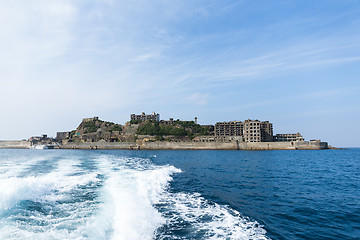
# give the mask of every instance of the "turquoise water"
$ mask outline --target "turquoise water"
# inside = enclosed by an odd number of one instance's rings
[[[73,150],[0,150],[0,239],[264,239],[360,239],[360,149],[344,150],[298,151],[179,151]]]

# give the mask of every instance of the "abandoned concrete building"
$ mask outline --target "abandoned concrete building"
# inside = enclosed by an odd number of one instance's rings
[[[273,136],[273,124],[268,121],[262,121],[261,123],[260,121],[261,141],[262,142],[272,142],[274,137]]]
[[[240,121],[231,121],[229,122],[219,122],[215,124],[215,136],[243,136],[243,128],[244,126],[242,122]]]
[[[72,133],[69,132],[57,132],[56,139],[58,141],[62,141],[62,140],[70,138],[70,134]]]
[[[141,112],[143,113],[139,115],[133,114],[131,114],[130,119],[131,120],[139,120],[144,121],[149,120],[158,121],[159,123],[160,119],[160,114],[158,114],[154,112],[151,113],[153,114],[145,114],[145,112]]]
[[[91,118],[83,118],[82,122],[83,122],[98,121],[99,119],[99,117],[95,116]]]
[[[253,120],[247,119],[249,120],[245,120],[244,125],[244,138],[246,142],[261,142],[261,136],[260,125],[260,121],[258,120]]]
[[[243,122],[241,121],[219,122],[215,124],[215,136],[242,136],[245,142],[269,142],[273,141],[273,130],[272,123],[266,121],[262,122],[258,120],[252,120],[248,119]]]
[[[295,134],[276,134],[274,137],[274,141],[278,142],[282,142],[297,141],[304,141],[304,139],[302,135],[299,132]]]
[[[216,137],[225,136],[242,136],[244,141],[249,142],[270,142],[277,141],[281,142],[288,141],[304,141],[304,139],[300,133],[292,134],[276,134],[274,137],[273,130],[273,124],[268,121],[264,121],[254,120],[248,119],[243,122],[241,121],[219,122],[215,124],[215,130],[214,132]]]
[[[33,136],[29,138],[29,143],[30,141],[31,145],[42,144],[52,144],[55,140],[53,138],[49,137],[45,134],[44,134],[40,136]]]

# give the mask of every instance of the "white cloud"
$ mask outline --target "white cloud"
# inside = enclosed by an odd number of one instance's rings
[[[209,3],[174,0],[170,2],[164,0],[108,1],[92,0],[88,1],[56,0],[13,1],[5,0],[0,2],[0,106],[7,120],[4,125],[21,126],[25,119],[33,123],[18,130],[16,134],[8,128],[0,128],[1,138],[22,137],[29,137],[29,127],[32,134],[48,131],[64,130],[74,127],[66,124],[77,122],[84,116],[100,115],[118,116],[118,112],[125,111],[126,116],[135,109],[157,111],[161,108],[183,105],[187,106],[189,112],[193,109],[206,109],[210,101],[220,99],[227,101],[226,91],[238,91],[241,95],[241,99],[246,99],[246,91],[241,84],[261,81],[272,76],[280,77],[290,73],[294,74],[309,69],[350,63],[359,61],[359,39],[356,33],[318,37],[306,35],[300,40],[290,38],[275,43],[260,39],[264,36],[271,36],[272,32],[279,32],[281,27],[288,29],[293,26],[294,22],[288,22],[284,25],[260,29],[246,24],[247,17],[234,16],[234,23],[227,21],[229,11],[238,6],[239,1],[226,3],[213,1]],[[243,104],[242,108],[265,105],[269,103],[260,99],[255,103]],[[282,100],[271,98],[270,102],[275,103]],[[222,95],[218,94],[217,87],[221,87]],[[228,99],[235,102],[239,99]]]

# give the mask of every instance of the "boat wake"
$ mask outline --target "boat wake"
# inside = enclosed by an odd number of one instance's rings
[[[43,165],[46,159],[37,158],[29,159],[21,164],[18,160],[9,158],[4,160],[0,173],[0,239],[148,239],[267,239],[265,230],[256,222],[249,219],[227,206],[220,205],[207,200],[196,193],[175,193],[171,191],[170,183],[174,174],[181,174],[181,170],[169,165],[157,166],[151,163],[149,159],[118,157],[105,155],[92,158],[74,157],[53,159],[54,165],[47,174],[42,171],[36,172],[37,167]],[[18,167],[18,171],[12,171],[14,166]]]

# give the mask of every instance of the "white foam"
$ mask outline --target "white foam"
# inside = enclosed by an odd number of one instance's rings
[[[122,239],[130,240],[135,239],[152,239],[155,232],[158,227],[165,223],[165,219],[161,215],[154,207],[154,203],[157,202],[166,189],[170,181],[172,180],[171,175],[179,170],[170,166],[165,166],[154,168],[144,169],[146,164],[139,165],[140,159],[132,159],[132,168],[124,168],[122,164],[129,164],[129,159],[117,159],[118,165],[114,165],[114,160],[111,164],[108,160],[103,159],[99,168],[105,171],[108,170],[107,175],[102,194],[103,204],[99,215],[94,218],[94,222],[89,225],[98,226],[94,232],[99,239],[110,233],[113,239],[121,240]],[[114,167],[119,170],[112,171]]]
[[[64,160],[58,163],[58,167],[52,172],[48,174],[38,176],[18,177],[12,177],[4,179],[0,179],[0,215],[7,216],[0,219],[0,239],[85,239],[84,234],[86,231],[84,221],[91,212],[92,208],[88,208],[92,203],[87,201],[73,202],[59,204],[59,201],[71,200],[71,193],[77,189],[90,183],[99,181],[96,174],[92,173],[80,175],[73,175],[80,171],[76,166],[79,161],[69,160]],[[39,204],[50,211],[46,214],[21,208],[22,201],[30,201]],[[40,225],[30,224],[30,222],[37,222],[41,223]],[[57,211],[61,213],[56,215],[53,211]],[[20,208],[20,210],[15,209]]]
[[[105,155],[94,160],[98,163],[97,171],[88,172],[80,167],[79,159],[63,159],[58,161],[50,173],[46,174],[21,176],[20,173],[44,159],[35,158],[25,163],[14,161],[22,170],[18,172],[10,170],[15,167],[9,159],[8,171],[0,176],[0,239],[105,239],[128,240],[139,239],[143,240],[152,239],[160,234],[160,238],[165,237],[156,231],[165,225],[179,227],[183,221],[191,225],[193,231],[202,232],[203,239],[267,239],[265,230],[256,222],[250,220],[228,207],[209,202],[198,194],[172,193],[168,191],[168,186],[172,179],[172,175],[182,171],[172,166],[154,166],[148,159],[132,158],[120,158],[110,157]],[[46,214],[28,209],[21,206],[22,201],[33,201],[50,210]],[[88,199],[76,198],[80,194],[94,194],[94,198]]]
[[[256,221],[252,221],[245,217],[235,210],[229,208],[229,207],[210,202],[206,200],[198,194],[193,194],[179,193],[173,194],[167,193],[159,203],[164,204],[172,212],[172,216],[167,219],[167,224],[170,226],[181,222],[185,222],[191,225],[191,227],[195,232],[202,232],[203,237],[201,238],[208,239],[270,239],[265,235],[266,231]],[[180,226],[176,226],[177,229]]]
[[[65,160],[57,164],[59,166],[51,173],[39,176],[19,177],[11,177],[0,179],[0,210],[6,210],[22,200],[44,201],[47,200],[58,200],[62,193],[67,193],[75,187],[80,185],[84,185],[91,181],[97,181],[95,172],[93,173],[82,175],[77,175],[69,176],[80,171],[75,167],[79,162],[75,161]]]
[[[12,177],[16,177],[26,170],[31,166],[36,164],[41,161],[45,160],[45,158],[41,156],[35,156],[31,157],[27,156],[22,156],[15,158],[16,159],[10,157],[1,159],[0,172],[0,179],[2,179]]]

